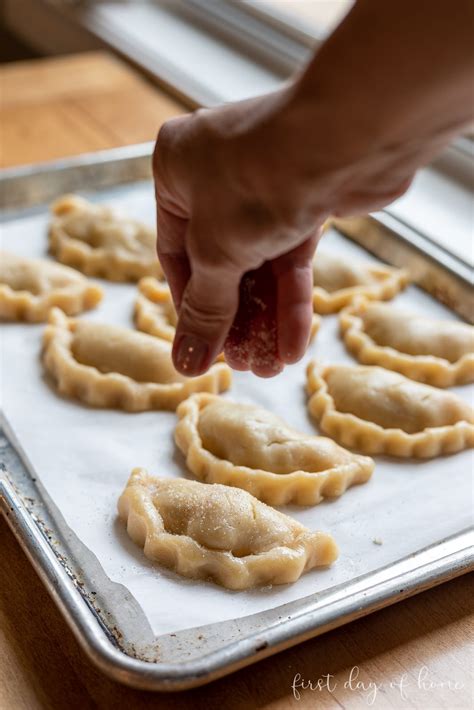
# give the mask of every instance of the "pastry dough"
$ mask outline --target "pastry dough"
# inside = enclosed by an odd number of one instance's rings
[[[134,542],[142,547],[148,558],[186,577],[197,579],[210,579],[232,590],[242,590],[261,585],[293,583],[307,570],[331,564],[338,556],[337,547],[331,535],[321,532],[312,532],[295,520],[262,503],[243,490],[217,484],[209,485],[184,479],[157,478],[150,475],[143,469],[134,469],[118,504],[119,515],[126,524],[128,533]]]
[[[442,320],[433,319],[400,310],[386,304],[368,302],[362,298],[340,314],[340,326],[344,341],[349,351],[353,353],[361,363],[378,365],[399,372],[412,379],[440,387],[447,387],[474,381],[474,327],[458,321]]]
[[[138,285],[139,293],[136,300],[134,316],[135,320],[135,324],[138,329],[171,342],[174,338],[177,321],[177,314],[174,306],[169,287],[164,283],[152,277],[147,277],[140,280]]]
[[[410,380],[400,374],[378,367],[336,365],[318,366],[313,360],[308,367],[309,410],[319,423],[320,429],[343,445],[355,448],[367,454],[388,454],[401,457],[413,457],[426,458],[455,452],[474,446],[474,418],[472,410],[465,402],[452,393]]]
[[[191,397],[178,407],[177,414],[180,420],[175,431],[175,441],[185,456],[188,468],[200,479],[209,483],[219,482],[245,489],[264,502],[274,505],[293,503],[301,505],[315,505],[325,497],[340,496],[350,485],[366,482],[371,476],[374,466],[372,459],[350,453],[327,438],[303,434],[288,427],[279,417],[258,406],[240,404],[211,395],[199,394]]]
[[[164,283],[154,278],[149,277],[140,280],[138,285],[139,293],[135,305],[135,311],[134,315],[136,327],[143,331],[173,342],[177,320],[177,316],[172,299],[169,287]],[[314,339],[319,329],[321,320],[318,315],[313,314],[310,336],[310,342]],[[224,359],[221,354],[218,359]]]
[[[46,370],[54,377],[59,392],[81,400],[92,406],[116,408],[134,412],[155,409],[175,409],[180,402],[195,391],[220,392],[231,385],[231,370],[225,363],[214,364],[206,374],[195,378],[187,378],[179,374],[172,365],[170,344],[160,339],[122,327],[86,321],[69,319],[58,309],[52,309],[44,337],[43,359]]]
[[[96,306],[101,301],[103,294],[102,289],[88,281],[83,275],[71,268],[43,259],[24,258],[8,252],[0,251],[0,319],[5,320],[20,320],[32,322],[45,321],[51,307],[58,306],[69,315],[73,315]]]
[[[144,276],[154,276],[161,278],[163,273],[157,258],[155,245],[156,239],[154,231],[137,221],[122,217],[106,206],[93,204],[80,197],[72,195],[65,195],[52,204],[52,219],[49,232],[50,251],[61,262],[78,269],[88,275],[99,277],[112,281],[137,281]]]
[[[339,311],[351,302],[358,295],[363,295],[372,300],[388,300],[392,298],[407,285],[409,279],[407,271],[386,266],[359,263],[351,258],[346,258],[318,249],[313,259],[313,307],[316,312],[322,314],[329,314]]]

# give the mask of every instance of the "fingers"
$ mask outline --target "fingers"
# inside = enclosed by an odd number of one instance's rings
[[[225,343],[224,352],[226,360],[231,367],[238,370],[250,370],[255,374],[261,377],[271,377],[281,372],[284,366],[278,355],[276,307],[276,282],[270,262],[266,262],[258,269],[249,272],[242,278],[239,291],[239,308],[231,329]]]
[[[176,309],[179,310],[183,293],[191,274],[189,262],[185,247],[185,238],[188,225],[188,220],[173,214],[158,204],[157,209],[157,253],[166,278],[168,282]]]
[[[278,357],[284,364],[291,364],[297,362],[305,353],[308,345],[313,315],[312,296],[312,261],[317,242],[320,236],[321,230],[319,230],[302,244],[286,254],[274,260],[272,265],[276,280],[277,290],[276,303],[278,343]]]
[[[244,276],[241,283],[239,308],[224,348],[226,360],[234,369],[251,371],[261,377],[271,377],[281,372],[285,364],[294,363],[304,355],[308,344],[312,320],[312,260],[317,242],[322,230],[318,229],[311,237],[298,247]]]
[[[231,327],[238,305],[238,301],[240,274],[231,268],[221,268],[203,269],[193,265],[193,271],[184,291],[179,312],[179,316],[173,348],[173,361],[176,368],[182,375],[193,376],[201,374],[208,369],[222,350],[225,339]]]
[[[185,246],[185,239],[189,221],[189,211],[183,195],[186,190],[182,180],[178,179],[182,137],[190,118],[185,116],[167,121],[160,129],[153,156],[153,169],[157,210],[157,253],[165,275],[170,287],[174,303],[178,310],[185,287],[190,277],[190,268]]]

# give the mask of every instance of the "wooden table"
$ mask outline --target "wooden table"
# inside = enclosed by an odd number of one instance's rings
[[[161,123],[184,109],[179,103],[156,89],[112,56],[101,52],[93,52],[65,57],[12,63],[0,67],[0,167],[32,163],[129,144],[153,140]]]
[[[0,518],[0,710],[33,710],[37,708],[157,708],[285,708],[289,707],[340,708],[373,708],[467,709],[473,706],[473,654],[469,647],[473,632],[472,578],[462,577],[263,661],[208,686],[178,695],[146,693],[127,689],[105,678],[89,664],[31,567],[4,521]],[[105,53],[91,54],[13,64],[0,69],[2,92],[0,119],[2,131],[2,165],[16,165],[153,139],[161,122],[183,108]],[[313,683],[314,691],[297,688],[299,700],[291,688],[296,674]],[[365,691],[356,686],[361,681],[367,686]],[[318,678],[323,689],[317,690]]]

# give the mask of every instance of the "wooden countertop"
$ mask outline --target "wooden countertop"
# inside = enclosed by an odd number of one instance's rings
[[[473,707],[473,653],[469,643],[474,627],[472,575],[463,577],[288,650],[207,686],[177,695],[148,693],[127,689],[103,677],[86,659],[14,538],[5,521],[0,518],[0,710],[17,710],[43,708],[165,708],[295,708],[417,708],[428,710],[439,708],[468,710]],[[29,163],[154,139],[161,123],[184,108],[106,53],[89,53],[80,55],[10,64],[0,68],[1,103],[0,116],[2,167]],[[313,684],[316,690],[297,688],[299,700],[291,688],[296,674]],[[366,691],[356,684],[364,682]],[[317,690],[318,678],[323,689]]]
[[[0,66],[0,168],[43,161],[130,144],[153,140],[162,122],[184,110],[178,102],[159,91],[111,55],[99,51],[64,57],[12,63]]]

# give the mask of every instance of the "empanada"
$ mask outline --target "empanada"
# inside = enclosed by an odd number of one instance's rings
[[[128,533],[134,542],[143,548],[147,557],[183,576],[195,579],[209,579],[231,590],[242,590],[257,586],[292,583],[310,568],[330,565],[338,556],[337,547],[331,535],[321,532],[312,532],[293,519],[262,503],[245,491],[219,484],[209,485],[184,479],[157,478],[150,475],[143,469],[134,469],[118,504],[119,515],[126,524]]]
[[[161,338],[171,342],[174,338],[177,321],[177,314],[174,306],[169,287],[163,282],[151,277],[147,277],[140,280],[138,285],[139,291],[135,304],[134,318],[136,327],[140,330]]]
[[[247,490],[261,500],[272,505],[296,504],[303,505],[317,504],[325,497],[340,496],[350,485],[366,482],[371,476],[374,466],[372,459],[350,453],[327,438],[304,434],[290,428],[277,416],[255,405],[241,404],[212,395],[200,394],[190,397],[176,409],[179,420],[175,432],[175,441],[185,456],[188,468],[200,479],[209,483],[222,483]]]
[[[319,423],[320,429],[344,446],[353,447],[366,454],[389,454],[394,456],[427,458],[455,452],[474,446],[474,418],[472,409],[462,400],[452,393],[410,380],[402,375],[379,367],[338,365],[318,366],[313,360],[308,367],[309,411]]]
[[[474,327],[460,321],[438,320],[400,310],[386,304],[369,302],[362,298],[341,313],[340,318],[341,333],[348,350],[354,354],[361,363],[378,365],[399,372],[412,379],[439,387],[445,387],[474,382]]]
[[[231,370],[225,363],[214,364],[207,373],[195,378],[185,378],[174,369],[171,358],[171,345],[166,341],[127,328],[87,321],[69,319],[58,309],[52,309],[44,337],[43,360],[46,369],[53,377],[60,392],[96,407],[117,408],[135,412],[154,409],[165,409],[174,410],[179,403],[191,394],[198,391],[217,392],[227,389],[231,383]]]
[[[329,314],[339,311],[353,300],[355,296],[361,295],[374,300],[388,300],[392,298],[407,285],[409,278],[407,271],[386,266],[361,263],[349,257],[345,258],[318,248],[313,260],[313,307],[316,312],[322,314]]]
[[[2,250],[0,254],[0,319],[35,322],[47,320],[49,310],[54,306],[59,306],[66,314],[73,315],[94,307],[100,302],[103,296],[102,289],[88,280],[80,273],[66,266],[44,259],[25,258]]]
[[[154,231],[140,222],[122,216],[106,206],[93,204],[82,198],[74,195],[65,195],[52,204],[52,219],[49,231],[49,239],[50,251],[60,262],[76,268],[88,275],[119,282],[136,281],[145,276],[163,277],[163,273],[156,254],[156,237]]]
[[[170,341],[174,339],[177,317],[169,288],[166,284],[150,277],[141,279],[138,285],[139,291],[136,301],[134,314],[135,324],[138,329]],[[318,315],[313,314],[310,336],[310,343],[318,332],[321,320]],[[218,358],[223,359],[222,355]]]

